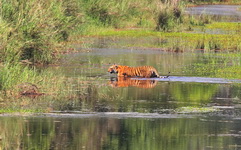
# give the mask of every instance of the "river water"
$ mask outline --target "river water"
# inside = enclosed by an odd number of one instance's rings
[[[191,53],[170,53],[159,50],[147,49],[137,49],[113,48],[109,46],[109,42],[117,42],[109,38],[94,38],[91,44],[91,48],[86,49],[76,43],[75,48],[81,52],[67,54],[61,59],[59,67],[54,66],[48,69],[67,76],[73,88],[66,88],[63,92],[72,92],[72,97],[67,97],[55,98],[50,105],[51,109],[51,113],[39,114],[32,116],[14,116],[2,115],[0,118],[0,149],[79,149],[96,150],[100,149],[147,150],[168,150],[176,149],[180,150],[207,149],[241,149],[241,122],[240,107],[241,89],[240,80],[217,77],[217,69],[224,66],[240,65],[240,59],[230,61],[227,55],[207,54],[201,52]],[[162,79],[158,78],[153,79],[137,78],[124,79],[108,74],[107,70],[109,66],[115,64],[134,66],[147,65],[154,66],[162,76],[166,76],[170,72],[170,77]],[[43,105],[43,101],[34,100],[37,105]],[[154,41],[151,37],[147,37],[145,41]],[[139,39],[131,39],[134,41]]]
[[[212,17],[212,18],[216,18],[216,21],[222,21],[241,22],[241,12],[239,11],[240,5],[204,5],[196,7],[191,7],[187,9],[186,8],[186,13],[188,13],[192,15],[199,15],[199,16],[203,14],[204,15],[208,15]]]

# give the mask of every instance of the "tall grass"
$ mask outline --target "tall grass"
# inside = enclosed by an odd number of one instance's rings
[[[19,84],[27,82],[30,83],[35,84],[39,87],[42,83],[46,83],[45,87],[49,87],[60,81],[51,81],[56,78],[51,73],[38,71],[32,67],[24,66],[19,63],[23,60],[32,64],[48,64],[54,62],[57,57],[56,53],[61,46],[60,42],[67,39],[70,33],[81,20],[81,10],[79,9],[78,0],[20,0],[0,0],[0,63],[2,64],[0,72],[0,90],[6,90],[4,91],[14,90]]]
[[[0,1],[1,6],[0,13],[0,34],[2,35],[0,39],[1,46],[0,48],[1,58],[0,56],[1,61],[18,61],[26,59],[34,63],[49,63],[53,61],[55,56],[53,54],[56,50],[59,41],[67,39],[69,31],[76,24],[75,19],[79,17],[68,9],[69,3],[72,3],[76,0],[70,0],[69,2],[60,0],[24,0],[20,1],[14,0],[9,1],[5,0]]]
[[[154,21],[154,19],[153,15],[157,9],[157,4],[158,0],[130,0],[132,1],[126,0],[93,0],[82,0],[83,9],[85,12],[86,18],[89,20],[85,20],[88,22],[95,23],[100,26],[104,26],[106,27],[110,26],[116,28],[128,27],[147,26],[153,25]]]
[[[37,90],[39,90],[35,92],[37,92],[49,94],[59,91],[65,85],[64,81],[64,77],[60,76],[62,75],[57,75],[48,71],[43,70],[41,71],[35,68],[29,69],[29,67],[21,65],[22,64],[15,64],[5,63],[3,67],[1,67],[0,76],[0,91],[4,91],[0,93],[5,93],[5,95],[9,96],[9,94],[13,95],[13,96],[19,93],[19,92],[24,89],[21,89],[21,85],[31,85],[36,86]],[[27,87],[28,90],[31,87]]]
[[[156,28],[157,30],[168,31],[172,31],[179,27],[180,24],[184,23],[184,4],[177,2],[179,1],[174,0],[172,1],[164,1],[164,2],[159,4],[159,11],[157,15],[157,24]]]
[[[182,23],[183,9],[183,5],[175,0],[170,2],[163,0],[162,1],[158,0],[117,0],[82,0],[82,8],[84,12],[85,16],[84,15],[85,21],[83,22],[88,24],[88,27],[92,25],[98,28],[102,26],[102,27],[125,28],[137,28],[141,27],[162,30],[166,30],[168,27],[168,30],[173,29],[176,24]]]

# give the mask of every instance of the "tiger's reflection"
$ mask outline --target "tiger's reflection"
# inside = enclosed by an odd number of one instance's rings
[[[130,86],[141,88],[152,88],[156,86],[157,82],[156,80],[139,80],[131,78],[125,77],[112,77],[109,82],[109,85],[113,87],[132,87]]]

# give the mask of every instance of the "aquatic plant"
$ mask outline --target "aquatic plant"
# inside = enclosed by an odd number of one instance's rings
[[[176,109],[177,114],[178,113],[182,113],[180,114],[185,113],[191,114],[202,113],[208,113],[215,112],[219,111],[219,109],[211,107],[183,107]]]
[[[107,29],[99,32],[93,33],[88,33],[89,35],[93,35],[98,36],[107,37],[117,41],[123,37],[126,38],[133,39],[119,45],[123,47],[135,48],[139,47],[140,48],[157,48],[161,49],[165,51],[186,52],[197,50],[203,50],[207,52],[210,51],[241,51],[241,39],[239,38],[239,34],[209,34],[205,32],[204,33],[172,32],[156,32],[152,30],[121,30]],[[153,41],[147,42],[141,42],[140,38],[151,39],[156,38],[157,42]],[[118,46],[118,42],[107,43],[111,46]],[[134,40],[135,42],[130,43]]]

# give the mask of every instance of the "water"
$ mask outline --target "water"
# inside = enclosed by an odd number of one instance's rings
[[[171,150],[176,149],[180,150],[195,149],[226,149],[240,149],[241,145],[240,118],[210,117],[185,117],[169,116],[163,115],[161,118],[151,117],[146,118],[142,116],[129,118],[121,115],[111,116],[100,114],[94,114],[90,115],[65,115],[51,116],[51,115],[35,117],[0,117],[1,143],[1,149],[85,149],[90,150],[106,149],[104,150],[114,149],[127,150],[125,149],[152,150]]]
[[[141,50],[125,49],[103,48],[92,48],[79,53],[67,54],[62,60],[60,66],[49,68],[54,71],[62,73],[69,78],[69,82],[73,83],[73,92],[77,95],[67,99],[55,98],[51,104],[52,109],[52,113],[42,114],[36,116],[14,117],[4,116],[0,117],[1,141],[2,149],[97,149],[121,149],[166,150],[177,149],[181,150],[194,149],[238,149],[241,147],[240,110],[240,80],[212,77],[215,72],[203,71],[198,74],[194,71],[197,64],[208,65],[223,65],[226,59],[221,55],[198,53],[189,54],[185,53],[168,53],[156,50]],[[135,78],[123,80],[107,73],[108,67],[114,63],[135,66],[148,64],[157,68],[161,75],[166,75],[170,70],[171,74],[170,78],[158,79],[153,79]],[[188,113],[178,110],[182,108],[191,108],[193,107],[204,107],[216,109],[219,111],[201,113],[203,112]],[[40,106],[42,101],[34,100],[36,104],[38,101]],[[194,67],[191,72],[189,67]]]
[[[223,66],[229,58],[224,57],[213,54],[194,53],[190,54],[184,53],[168,53],[156,50],[141,50],[123,49],[101,48],[94,48],[84,52],[65,55],[61,63],[62,65],[58,67],[58,71],[69,77],[73,83],[73,90],[80,96],[71,100],[61,104],[52,106],[54,111],[101,112],[128,112],[151,113],[156,112],[160,113],[167,112],[183,107],[199,107],[206,106],[210,107],[215,106],[234,106],[238,108],[240,96],[240,84],[241,80],[237,79],[217,78],[215,68]],[[107,72],[108,67],[114,63],[118,64],[131,66],[148,65],[154,66],[163,77],[170,72],[170,78],[154,78],[150,79],[140,78],[117,78],[116,75],[112,75]],[[83,77],[86,82],[85,84],[77,79]],[[210,72],[210,67],[205,70],[205,66],[211,66],[214,71]],[[201,69],[199,67],[201,63]],[[64,100],[58,100],[62,102]]]
[[[195,53],[190,54],[184,53],[168,53],[157,50],[141,50],[125,49],[103,48],[95,48],[87,50],[85,49],[79,53],[67,54],[61,61],[60,66],[49,68],[50,70],[61,73],[68,78],[68,82],[72,84],[72,88],[63,90],[63,92],[72,92],[71,96],[59,97],[43,101],[41,98],[31,99],[32,107],[39,106],[46,106],[51,107],[51,113],[32,116],[0,116],[0,149],[7,149],[122,149],[141,149],[145,150],[162,149],[164,150],[173,149],[185,150],[190,149],[238,149],[241,147],[240,110],[240,80],[236,79],[237,80],[215,77],[215,71],[204,70],[197,73],[196,70],[201,69],[206,66],[224,66],[227,58],[220,55],[213,54]],[[133,66],[144,65],[150,65],[155,67],[161,75],[165,76],[170,71],[170,77],[162,79],[158,78],[150,79],[138,78],[122,79],[107,73],[108,67],[114,63]],[[193,111],[194,108],[205,108],[209,109],[204,114],[203,110]],[[181,109],[187,107],[188,112]],[[235,59],[233,59],[231,64],[235,63]],[[230,66],[230,61],[226,64]],[[209,111],[210,108],[215,111]]]
[[[47,68],[51,71],[62,74],[68,78],[67,82],[71,85],[62,91],[64,96],[52,97],[47,94],[43,98],[39,97],[23,101],[19,100],[22,107],[46,108],[50,113],[21,116],[0,115],[0,149],[85,149],[89,150],[110,149],[167,150],[177,149],[181,150],[206,149],[223,149],[228,150],[241,149],[241,116],[240,109],[241,87],[239,79],[226,78],[221,75],[219,68],[240,66],[240,57],[230,57],[225,54],[206,54],[201,52],[193,53],[172,53],[164,52],[159,49],[142,49],[134,48],[130,49],[119,47],[121,42],[129,43],[142,42],[161,42],[153,37],[139,39],[129,38],[119,41],[108,38],[95,38],[92,43],[92,48],[86,49],[76,43],[75,48],[81,52],[66,54],[61,60],[60,65]],[[151,79],[139,78],[133,78],[123,79],[107,73],[108,66],[115,64],[134,66],[147,65],[155,67],[161,76],[165,76],[170,72],[170,77],[162,79],[158,78]]]
[[[187,9],[186,10],[188,14],[195,15],[199,15],[204,14],[212,16],[217,21],[226,21],[237,22],[241,22],[241,14],[239,10],[240,5],[202,5],[200,6],[194,7],[190,7]]]

